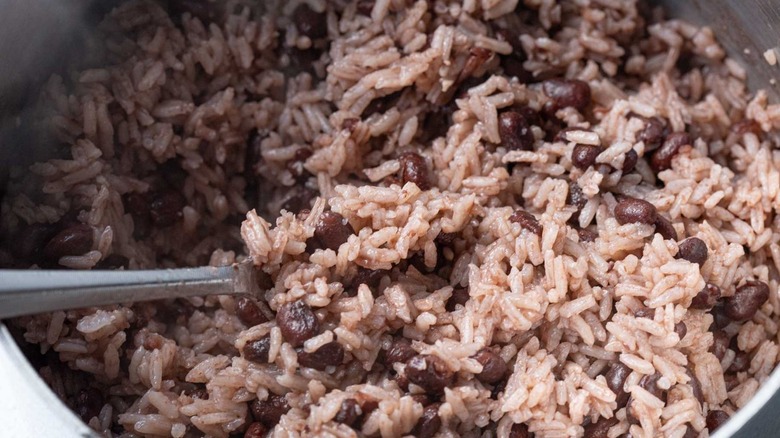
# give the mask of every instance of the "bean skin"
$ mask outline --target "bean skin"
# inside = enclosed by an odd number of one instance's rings
[[[657,214],[655,224],[656,229],[656,233],[660,234],[665,240],[677,240],[677,233],[672,223],[661,214]]]
[[[432,355],[418,355],[413,357],[406,362],[405,374],[409,381],[421,387],[431,394],[439,394],[443,393],[444,388],[449,386],[455,381],[455,375],[447,366],[442,359]]]
[[[423,412],[414,429],[412,435],[419,438],[431,438],[438,432],[441,427],[442,423],[441,419],[438,414],[438,411],[440,404],[436,403],[437,404],[432,404],[424,408]]]
[[[393,363],[402,362],[406,362],[418,353],[413,348],[411,343],[408,339],[400,337],[396,337],[391,345],[384,353],[384,362],[386,366],[391,367]]]
[[[710,433],[715,431],[725,423],[729,419],[729,415],[725,412],[721,410],[713,410],[708,413],[706,419],[706,426]]]
[[[354,230],[347,220],[341,214],[331,211],[327,211],[322,213],[315,229],[314,238],[324,247],[338,252],[339,247],[348,240],[350,236],[355,234]]]
[[[404,183],[411,182],[417,185],[422,190],[429,190],[433,187],[425,159],[420,155],[414,152],[406,152],[399,157],[399,161],[401,166],[401,176]]]
[[[652,155],[650,164],[652,169],[657,173],[664,170],[671,168],[672,159],[678,154],[682,146],[691,144],[692,142],[690,136],[684,132],[677,132],[669,135],[658,150]]]
[[[695,237],[691,237],[680,242],[678,246],[679,249],[676,258],[680,258],[699,265],[702,266],[706,261],[708,257],[708,249],[706,244],[700,239]]]
[[[694,297],[691,303],[691,308],[704,310],[711,309],[717,303],[721,296],[721,291],[719,287],[708,282],[703,289]]]
[[[533,147],[535,139],[531,130],[530,125],[526,118],[520,112],[514,111],[505,111],[500,114],[498,122],[499,135],[501,140],[501,144],[509,150],[533,150]]]
[[[279,422],[282,416],[288,412],[290,408],[285,396],[281,396],[270,394],[266,400],[256,400],[250,404],[250,409],[255,420],[259,421],[269,428],[276,426]]]
[[[242,351],[245,359],[253,362],[263,364],[268,363],[270,347],[270,338],[267,336],[264,338],[246,343]]]
[[[267,322],[268,318],[262,312],[256,303],[251,299],[247,297],[239,297],[236,302],[236,314],[241,321],[248,327],[252,327]]]
[[[621,171],[624,175],[629,173],[634,170],[638,162],[639,158],[637,152],[633,149],[632,149],[625,153],[624,160]]]
[[[509,221],[520,224],[521,227],[528,230],[533,233],[541,236],[543,230],[541,225],[534,215],[522,209],[518,209],[509,217]]]
[[[298,351],[298,361],[300,365],[322,371],[326,369],[329,366],[338,366],[343,362],[344,356],[344,350],[340,343],[334,341],[319,347],[316,351],[309,353],[302,351]]]
[[[295,347],[299,347],[307,340],[319,334],[319,321],[313,310],[305,303],[301,300],[284,304],[277,310],[276,321],[285,340]]]
[[[547,105],[547,111],[553,113],[560,109],[568,107],[573,107],[582,113],[590,105],[591,99],[591,91],[588,83],[579,80],[551,79],[543,82],[542,87],[543,91],[550,99]]]
[[[616,400],[618,409],[624,407],[628,400],[629,394],[624,389],[625,382],[631,372],[630,368],[620,362],[616,362],[611,365],[605,376],[607,384],[611,391],[616,394]]]
[[[360,410],[358,402],[354,399],[349,398],[343,401],[341,405],[340,409],[334,418],[334,421],[350,426],[353,426],[360,416]]]
[[[476,377],[480,382],[488,384],[494,384],[503,379],[508,370],[507,364],[499,355],[489,348],[484,348],[472,357],[483,366],[482,370]]]
[[[79,255],[86,253],[91,249],[93,242],[93,229],[89,225],[83,224],[75,224],[61,231],[52,238],[46,245],[43,250],[43,254],[49,259],[56,260],[64,256]]]
[[[616,425],[619,421],[618,419],[614,417],[608,418],[601,417],[594,423],[590,423],[584,427],[584,438],[605,438],[610,428]]]
[[[574,166],[580,169],[585,170],[594,164],[597,158],[602,151],[602,147],[591,145],[577,144],[573,149],[571,159]]]
[[[666,136],[666,129],[662,120],[657,117],[652,117],[654,118],[645,119],[646,123],[644,128],[637,134],[637,141],[644,142],[645,147],[645,151],[651,151],[657,149],[663,142]]]
[[[630,223],[638,223],[654,225],[657,218],[656,208],[650,203],[643,200],[632,198],[624,198],[615,206],[614,213],[616,220],[622,225]]]
[[[734,321],[746,321],[752,318],[758,310],[769,298],[769,288],[766,283],[759,281],[749,281],[737,288],[734,295],[725,299],[724,309],[727,316]]]

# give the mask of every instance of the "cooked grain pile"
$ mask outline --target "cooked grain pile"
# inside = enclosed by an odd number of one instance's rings
[[[4,267],[139,268],[231,263],[249,255],[262,273],[263,299],[216,297],[54,313],[11,322],[45,356],[39,374],[89,425],[106,436],[346,436],[400,436],[601,437],[705,437],[748,401],[778,363],[780,158],[771,134],[780,124],[780,108],[745,90],[745,70],[725,56],[708,28],[697,28],[630,1],[475,0],[279,1],[211,5],[175,0],[168,11],[148,1],[127,2],[108,15],[78,71],[49,80],[35,116],[21,124],[56,136],[58,157],[12,173],[2,217]]]

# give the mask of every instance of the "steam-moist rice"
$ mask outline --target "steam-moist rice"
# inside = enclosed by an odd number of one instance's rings
[[[732,414],[749,400],[778,363],[778,304],[780,165],[773,133],[780,123],[780,107],[745,89],[745,69],[725,57],[709,28],[699,28],[632,1],[303,1],[216,4],[211,11],[177,0],[169,12],[151,2],[129,1],[108,14],[79,69],[48,81],[34,116],[21,121],[34,132],[52,132],[63,154],[12,173],[2,217],[5,267],[140,268],[229,264],[250,256],[261,272],[263,295],[253,315],[238,318],[237,297],[218,296],[52,313],[10,321],[22,338],[46,356],[39,374],[90,426],[105,436],[243,436],[259,436],[266,429],[279,436],[399,436],[404,434],[454,436],[709,436],[707,416]],[[440,395],[410,382],[407,362],[388,363],[389,347],[401,337],[410,341],[414,354],[432,355],[452,378]],[[318,333],[296,351],[272,316],[286,303],[302,301],[316,314]],[[768,284],[769,298],[743,322],[724,317],[723,302],[751,280]],[[553,78],[579,79],[589,86],[591,99],[557,107],[543,82]],[[526,115],[532,135],[530,147],[509,150],[498,120],[510,109]],[[660,219],[646,223],[616,219],[615,206],[627,197],[649,200]],[[341,364],[319,370],[300,365],[299,356],[335,341],[345,350]],[[315,233],[326,212],[336,212],[348,220],[346,241],[330,249]],[[653,166],[653,150],[670,133],[684,131],[691,136],[663,171]],[[485,370],[475,355],[491,347],[510,370],[493,384],[476,377]],[[701,266],[678,256],[678,241],[693,236],[705,242],[709,253]],[[709,282],[725,296],[711,309],[694,308],[692,300]],[[290,405],[277,422],[249,409],[255,400]],[[575,143],[602,148],[584,169],[571,164]],[[267,337],[267,361],[248,360],[247,344]],[[610,390],[611,369],[625,369],[625,384]],[[61,241],[80,223],[79,246]],[[660,140],[648,137],[648,125],[660,122]],[[623,171],[632,150],[640,159]]]

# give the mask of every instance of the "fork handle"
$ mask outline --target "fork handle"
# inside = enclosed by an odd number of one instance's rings
[[[231,294],[243,292],[235,287],[239,268],[234,265],[223,267],[206,267],[158,270],[75,271],[57,270],[0,270],[0,319],[60,310],[172,298],[197,296],[213,294]]]

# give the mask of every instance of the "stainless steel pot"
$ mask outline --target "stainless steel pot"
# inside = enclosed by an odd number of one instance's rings
[[[82,48],[78,45],[79,37],[89,30],[94,18],[109,9],[116,0],[0,0],[0,186],[10,163],[31,155],[30,147],[35,145],[11,143],[7,134],[13,127],[18,113],[23,110],[25,102],[35,94],[36,87],[61,65],[65,56],[77,56]],[[776,45],[780,38],[780,2],[773,0],[657,0],[669,10],[671,16],[684,18],[694,23],[711,26],[731,56],[741,62],[749,72],[749,84],[752,89],[767,88],[774,97],[778,96],[774,81],[780,67],[771,66],[762,58],[765,50],[778,50]],[[0,322],[0,417],[3,425],[0,436],[18,437],[55,435],[61,437],[92,437],[96,435],[63,404],[46,385],[26,359],[6,327]],[[778,368],[762,386],[754,398],[714,434],[714,438],[739,437],[772,437],[780,435],[780,368]]]

